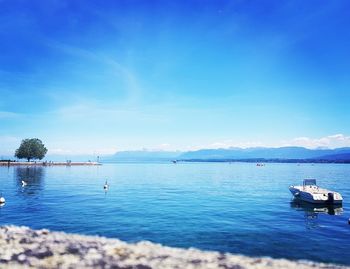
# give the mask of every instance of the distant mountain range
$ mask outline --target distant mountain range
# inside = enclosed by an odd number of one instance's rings
[[[331,149],[309,149],[301,147],[290,147],[270,148],[257,147],[253,148],[205,149],[184,152],[178,151],[152,151],[148,150],[132,151],[124,151],[118,152],[113,155],[108,155],[100,156],[100,161],[105,163],[110,162],[167,162],[175,160],[182,161],[205,161],[218,162],[233,161],[256,162],[327,162],[350,163],[350,147]],[[97,161],[97,156],[91,155],[49,155],[44,158],[49,161],[64,161],[68,160],[79,161]],[[12,156],[1,155],[0,159],[6,160],[15,158]]]
[[[178,151],[155,151],[141,150],[139,151],[122,151],[110,156],[105,156],[101,157],[101,161],[104,162],[111,162],[118,161],[127,162],[148,161],[169,161],[177,159],[182,155],[182,152]]]
[[[350,162],[350,147],[333,149],[309,149],[301,147],[291,147],[269,148],[257,147],[255,148],[248,148],[244,149],[240,148],[218,149],[203,149],[195,151],[182,152],[160,151],[149,151],[145,150],[141,151],[126,151],[118,152],[114,155],[102,158],[102,161],[169,161],[173,160],[188,161],[268,161],[285,162],[289,161],[294,162],[302,161],[323,162]]]

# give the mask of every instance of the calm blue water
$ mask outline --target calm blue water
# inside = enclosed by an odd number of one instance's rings
[[[350,226],[346,223],[350,215],[350,165],[330,164],[268,164],[264,167],[258,167],[254,164],[244,163],[204,163],[148,164],[108,164],[98,167],[38,167],[34,168],[18,167],[0,167],[0,189],[8,202],[0,209],[0,224],[12,224],[70,232],[114,237],[131,242],[146,240],[177,247],[196,247],[202,249],[244,254],[252,256],[269,256],[350,264]],[[344,198],[343,215],[330,215],[326,213],[314,213],[312,209],[291,202],[291,195],[288,190],[288,185],[301,183],[304,177],[317,177],[319,185],[341,192]],[[102,188],[106,178],[109,182],[110,188],[106,194]],[[29,185],[22,189],[21,180],[27,180]]]

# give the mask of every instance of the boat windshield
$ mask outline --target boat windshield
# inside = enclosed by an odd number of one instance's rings
[[[316,185],[316,180],[314,179],[305,179],[303,183],[304,186],[313,185],[317,186]]]

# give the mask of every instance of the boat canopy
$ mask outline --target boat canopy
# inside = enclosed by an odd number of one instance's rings
[[[316,187],[316,179],[304,179],[303,184],[305,186],[311,185],[315,185]]]

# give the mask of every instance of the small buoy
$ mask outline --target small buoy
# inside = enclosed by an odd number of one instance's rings
[[[22,180],[21,183],[22,183],[22,187],[26,186],[27,184],[28,183]]]
[[[348,224],[350,225],[350,217],[348,220]]]

